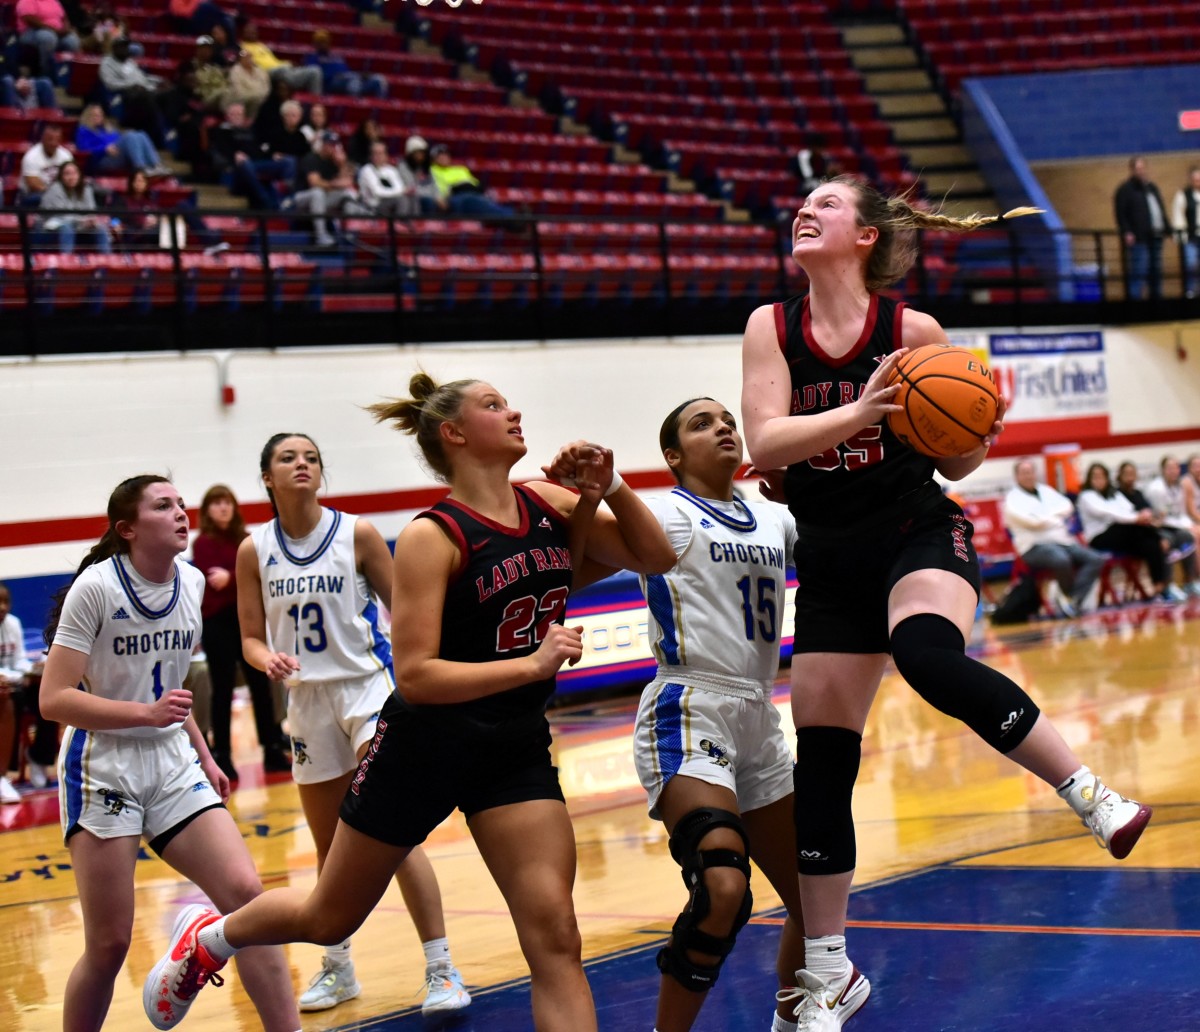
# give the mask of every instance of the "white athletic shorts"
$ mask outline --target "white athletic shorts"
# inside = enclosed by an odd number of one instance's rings
[[[359,763],[357,751],[373,739],[380,710],[393,689],[391,677],[382,670],[364,677],[340,682],[302,683],[288,690],[287,719],[292,744],[294,781],[299,784],[313,784],[332,780],[355,770]]]
[[[747,699],[682,685],[666,680],[655,680],[644,689],[639,705],[634,734],[635,765],[648,798],[650,816],[661,820],[656,803],[667,782],[678,773],[730,789],[736,794],[740,813],[755,810],[786,797],[793,791],[793,759],[775,706],[767,699]]]
[[[66,727],[58,761],[60,817],[64,840],[74,829],[81,828],[102,839],[141,835],[151,842],[203,810],[222,805],[220,797],[202,771],[197,754],[184,728],[160,737],[135,737]]]

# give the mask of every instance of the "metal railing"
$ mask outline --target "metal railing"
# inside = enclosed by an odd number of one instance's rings
[[[60,350],[103,350],[126,345],[132,332],[141,347],[212,347],[212,336],[235,314],[246,319],[246,342],[274,346],[355,339],[410,340],[739,332],[751,308],[804,290],[805,278],[790,256],[790,219],[767,222],[659,219],[630,216],[519,216],[487,220],[437,217],[334,219],[339,231],[335,247],[313,247],[311,217],[278,212],[166,208],[133,213],[134,222],[108,228],[106,246],[94,227],[77,227],[70,255],[49,217],[81,214],[0,207],[0,345],[7,354]],[[1121,240],[1115,232],[1017,233],[1003,228],[963,234],[925,232],[916,266],[895,290],[948,325],[994,325],[1183,317],[1193,315],[1182,244],[1169,239],[1163,249],[1163,299],[1155,302],[1128,299]],[[125,213],[104,208],[93,215],[110,219]]]

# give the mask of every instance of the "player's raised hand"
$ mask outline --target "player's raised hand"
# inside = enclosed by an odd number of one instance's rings
[[[576,487],[584,497],[597,502],[604,497],[613,482],[614,473],[613,454],[611,450],[595,444],[587,444],[578,450],[574,479]]]
[[[576,469],[579,463],[581,450],[593,447],[588,441],[578,440],[561,446],[550,463],[541,467],[543,473],[549,480],[567,487],[576,487],[575,481]]]

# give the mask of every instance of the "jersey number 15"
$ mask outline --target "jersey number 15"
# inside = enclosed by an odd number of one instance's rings
[[[757,634],[764,642],[771,643],[775,641],[777,636],[777,625],[776,584],[773,577],[760,577],[754,580],[747,574],[736,583],[742,597],[742,606],[747,640],[754,641]]]

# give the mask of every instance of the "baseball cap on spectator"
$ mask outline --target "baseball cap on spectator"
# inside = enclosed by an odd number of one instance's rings
[[[449,153],[450,149],[448,145],[444,144],[439,144],[432,147],[430,151],[430,157],[436,157],[441,154]]]
[[[196,38],[195,43],[196,46],[202,46],[206,45],[211,46],[216,44],[212,36],[208,35],[201,35]]]
[[[408,155],[421,150],[428,150],[429,146],[425,139],[418,135],[413,135],[408,138],[405,145],[405,154]]]
[[[334,131],[324,131],[320,136],[321,143],[326,145],[338,143],[340,142],[340,135]]]

